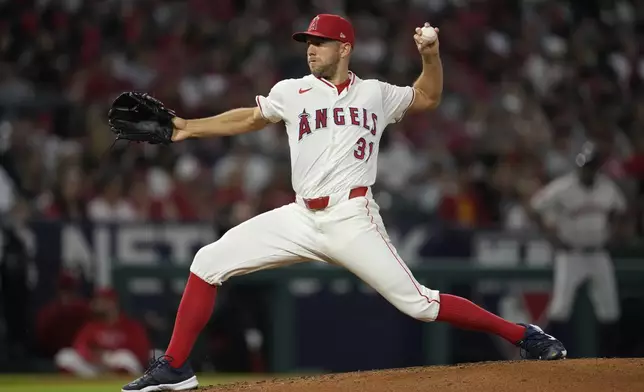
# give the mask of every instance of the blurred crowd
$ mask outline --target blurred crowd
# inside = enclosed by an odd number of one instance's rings
[[[291,40],[291,32],[305,28],[313,15],[322,12],[346,14],[354,23],[357,39],[351,69],[362,78],[378,78],[400,85],[412,84],[421,67],[412,37],[414,28],[427,21],[440,28],[441,52],[445,72],[444,101],[435,113],[414,115],[386,130],[380,149],[378,195],[392,195],[410,208],[438,220],[466,227],[496,226],[519,228],[529,225],[521,211],[522,203],[547,181],[573,169],[575,154],[586,139],[597,140],[607,158],[604,170],[624,187],[641,226],[644,165],[644,3],[636,1],[460,0],[178,0],[6,0],[0,2],[0,154],[0,212],[19,210],[34,218],[136,221],[165,219],[214,221],[230,226],[292,200],[287,145],[283,124],[271,125],[259,132],[238,137],[184,142],[169,148],[114,141],[106,123],[107,108],[118,93],[128,90],[148,91],[184,117],[210,116],[235,107],[254,105],[255,94],[266,94],[277,80],[306,75],[305,47]]]

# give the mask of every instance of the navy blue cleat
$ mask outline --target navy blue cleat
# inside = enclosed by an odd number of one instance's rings
[[[518,324],[526,327],[524,338],[516,344],[522,349],[522,355],[525,359],[550,360],[564,359],[567,355],[567,351],[561,342],[552,336],[547,334],[538,326],[530,324]]]
[[[162,356],[149,366],[143,376],[122,387],[122,392],[143,392],[166,391],[183,391],[197,388],[198,384],[197,378],[190,366],[187,363],[176,369],[171,367],[170,363],[173,359],[168,356]]]

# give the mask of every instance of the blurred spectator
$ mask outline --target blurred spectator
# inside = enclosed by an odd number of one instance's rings
[[[446,176],[448,175],[442,165],[438,163],[432,163],[419,175],[413,180],[415,192],[415,201],[421,210],[428,213],[434,213],[438,207],[443,195],[442,185],[445,181]]]
[[[129,222],[138,219],[137,214],[130,201],[124,197],[123,186],[123,181],[118,175],[112,175],[100,184],[98,195],[91,200],[88,205],[88,215],[90,219],[97,221]]]
[[[271,178],[271,173],[273,169],[273,162],[262,155],[252,152],[249,147],[241,143],[236,143],[231,151],[216,164],[214,171],[214,180],[216,185],[220,185],[231,180],[231,176],[237,176],[242,181],[241,190],[248,195],[255,195],[268,184]]]
[[[150,193],[147,181],[141,179],[141,180],[133,182],[129,191],[129,200],[137,220],[145,221],[158,221],[165,218],[165,212],[163,203],[159,200],[153,197]]]
[[[216,218],[220,207],[213,203],[215,196],[215,189],[212,183],[212,173],[209,167],[192,155],[184,155],[177,162],[174,169],[175,179],[174,185],[169,196],[169,203],[167,210],[174,218],[179,220],[212,222]]]
[[[71,346],[80,329],[90,319],[90,310],[89,301],[82,297],[80,293],[79,281],[72,274],[62,272],[58,280],[56,298],[46,304],[38,311],[36,321],[36,338],[39,351],[45,356],[51,358],[62,349]]]
[[[504,228],[511,231],[516,231],[537,229],[532,220],[528,215],[526,207],[533,196],[543,185],[538,178],[526,178],[524,179],[519,179],[515,190],[516,194],[514,198],[505,206],[504,223]]]
[[[248,200],[247,193],[244,187],[244,181],[245,179],[243,166],[241,164],[231,169],[226,178],[221,180],[220,186],[215,189],[213,201],[217,208],[231,208],[234,204]]]
[[[146,330],[141,323],[129,318],[121,312],[116,294],[112,289],[99,289],[91,303],[93,318],[84,325],[75,337],[72,346],[61,350],[55,356],[56,365],[61,369],[85,378],[95,377],[108,372],[125,372],[136,375],[142,372],[148,359],[151,349]]]
[[[254,204],[250,202],[242,202],[234,205],[229,218],[227,221],[222,222],[222,229],[228,230],[244,222],[257,215],[257,210]]]
[[[414,155],[414,150],[412,145],[405,135],[400,133],[395,133],[390,136],[390,141],[387,147],[380,151],[378,157],[378,167],[379,181],[388,189],[395,191],[402,191],[404,187],[409,181],[419,170],[417,159]]]
[[[552,149],[546,152],[544,165],[547,176],[551,179],[558,177],[573,170],[574,168],[574,157],[578,151],[573,150],[569,136],[565,134],[557,134],[554,138]]]
[[[290,175],[290,168],[282,167],[276,170],[269,184],[259,196],[259,212],[265,212],[282,206],[292,202],[295,200],[295,194],[291,186]]]
[[[56,183],[53,193],[51,202],[45,207],[44,216],[51,219],[72,220],[83,220],[87,218],[86,202],[83,190],[83,179],[81,171],[79,167],[71,167],[62,173],[62,179]]]
[[[15,191],[37,199],[44,217],[78,219],[85,213],[90,220],[129,221],[147,219],[211,220],[226,219],[235,206],[261,203],[251,209],[257,213],[287,201],[286,190],[273,183],[281,166],[288,161],[287,138],[281,125],[270,125],[266,129],[232,139],[202,140],[166,148],[131,146],[110,172],[133,185],[130,190],[110,180],[96,192],[83,185],[79,195],[72,175],[50,176],[52,168],[71,151],[84,157],[79,162],[82,182],[103,172],[99,161],[112,139],[104,119],[108,105],[119,91],[134,89],[149,91],[185,117],[210,116],[233,107],[254,105],[255,94],[266,94],[277,80],[306,74],[305,48],[290,41],[290,33],[305,24],[315,12],[343,13],[354,22],[358,40],[352,68],[359,76],[379,78],[397,84],[411,84],[420,67],[411,36],[414,27],[427,19],[441,28],[441,55],[446,69],[443,102],[433,114],[411,116],[384,133],[379,156],[379,187],[393,196],[409,200],[413,208],[434,211],[444,184],[459,183],[459,188],[472,188],[461,179],[452,178],[451,163],[484,167],[474,181],[481,215],[495,201],[490,170],[496,161],[510,160],[518,168],[527,162],[548,179],[570,170],[574,153],[586,139],[599,139],[611,153],[605,172],[626,181],[634,175],[629,138],[636,136],[644,123],[642,56],[637,44],[642,39],[634,16],[643,10],[641,3],[627,1],[604,5],[601,13],[578,2],[439,2],[374,0],[366,9],[362,2],[266,1],[247,2],[137,2],[105,1],[99,7],[79,2],[30,4],[9,2],[0,6],[8,21],[3,27],[7,38],[0,48],[4,62],[0,63],[0,116],[14,128],[5,154],[14,160],[0,175],[0,200],[10,204]],[[443,212],[449,216],[468,208],[467,198],[444,195]],[[448,218],[475,226],[480,223],[502,225],[504,219],[493,210],[488,217]],[[140,158],[147,162],[147,186],[129,176]],[[430,162],[440,162],[444,170],[439,181],[424,175]]]

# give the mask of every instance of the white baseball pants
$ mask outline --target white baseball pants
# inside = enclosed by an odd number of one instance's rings
[[[439,292],[422,286],[414,277],[393,246],[387,234],[376,203],[370,191],[365,196],[348,199],[349,191],[331,195],[329,206],[322,210],[309,210],[300,197],[293,203],[259,215],[231,229],[219,240],[200,249],[195,256],[190,271],[210,284],[219,285],[231,277],[310,260],[332,263],[345,267],[369,285],[403,313],[422,321],[435,321],[439,310]]]
[[[549,308],[549,320],[556,322],[567,321],[571,314],[576,294],[579,288],[584,282],[589,281],[589,295],[594,307],[596,316],[599,321],[605,323],[611,323],[617,321],[620,315],[620,307],[613,263],[607,251],[588,254],[574,252],[560,252],[555,256],[553,296]]]

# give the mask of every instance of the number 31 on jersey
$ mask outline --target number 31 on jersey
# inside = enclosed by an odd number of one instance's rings
[[[367,144],[366,139],[362,137],[357,140],[356,147],[354,151],[354,157],[359,160],[364,160],[366,155],[367,162],[371,156],[373,152],[374,142],[368,142],[368,155],[366,150]]]

